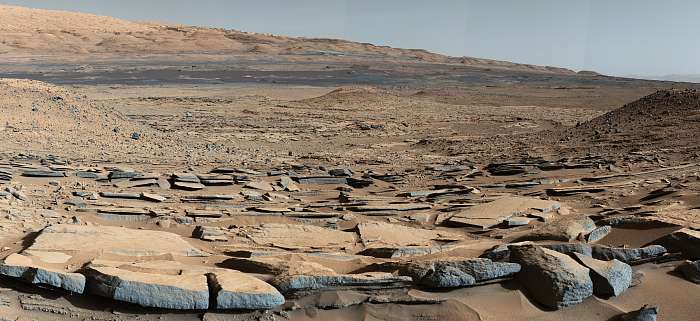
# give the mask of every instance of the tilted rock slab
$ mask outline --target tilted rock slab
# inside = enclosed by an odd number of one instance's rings
[[[221,309],[270,309],[285,303],[285,299],[283,295],[271,285],[254,277],[238,271],[217,269],[215,272],[208,274],[212,290],[216,297],[216,308]]]
[[[416,282],[425,286],[439,288],[447,288],[471,286],[477,283],[510,276],[520,271],[520,265],[515,263],[501,262],[494,262],[486,258],[468,258],[464,259],[457,259],[410,263],[401,273],[411,276]]]
[[[610,261],[598,260],[579,253],[573,253],[576,259],[591,270],[591,278],[593,282],[595,294],[601,296],[617,296],[623,293],[630,286],[633,275],[633,271],[630,265],[615,259]]]
[[[344,288],[369,288],[373,289],[390,288],[399,288],[409,286],[412,281],[411,277],[405,276],[395,276],[391,273],[373,272],[361,274],[303,275],[285,275],[279,276],[272,280],[272,284],[283,293],[291,293],[301,291],[307,291]]]
[[[663,246],[657,245],[653,245],[642,248],[621,248],[604,246],[594,245],[592,248],[592,256],[597,259],[607,261],[615,259],[623,262],[628,263],[660,256],[666,253],[668,251]]]
[[[576,304],[593,295],[593,283],[589,274],[589,269],[579,264],[572,258],[566,255],[552,250],[531,245],[511,246],[510,251],[510,260],[521,265],[521,271],[517,274],[516,278],[533,298],[539,303],[549,308],[558,309]]]
[[[209,308],[209,289],[206,275],[201,274],[181,275],[171,275],[155,274],[123,270],[115,267],[92,265],[87,268],[86,274],[88,278],[88,291],[93,294],[121,301],[133,303],[146,307],[189,310],[204,309]]]
[[[586,216],[578,215],[570,215],[568,216],[563,216],[546,224],[532,232],[517,239],[517,241],[533,241],[540,240],[565,241],[571,241],[577,239],[581,234],[586,235],[590,233],[596,229],[596,226],[592,219]]]
[[[700,259],[700,231],[693,230],[689,228],[683,228],[659,239],[652,243],[662,245],[672,251],[677,251],[681,252],[691,260],[696,260]]]
[[[63,289],[73,293],[82,294],[85,288],[86,280],[82,274],[68,272],[46,267],[42,267],[29,257],[18,254],[10,254],[4,261],[0,268],[0,274],[11,277],[20,278],[32,284],[47,285],[54,287]]]

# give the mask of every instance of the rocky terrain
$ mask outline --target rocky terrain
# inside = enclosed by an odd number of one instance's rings
[[[128,22],[107,17],[0,6],[0,35],[4,60],[0,67],[0,115],[0,320],[620,320],[696,320],[700,295],[700,163],[698,151],[698,96],[695,84],[646,81],[485,60],[445,57],[421,51],[395,49],[335,40],[298,39],[225,30]]]

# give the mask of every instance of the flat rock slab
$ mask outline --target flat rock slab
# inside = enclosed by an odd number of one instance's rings
[[[597,259],[607,261],[615,259],[627,263],[634,263],[637,261],[658,257],[666,253],[668,251],[663,246],[657,245],[653,245],[642,248],[622,248],[594,245],[592,248],[592,256]]]
[[[357,226],[362,242],[367,246],[373,244],[379,244],[401,246],[419,246],[434,245],[435,241],[452,241],[461,240],[462,236],[445,231],[421,229],[409,227],[401,225],[379,222],[366,222],[361,223]]]
[[[352,246],[357,242],[356,233],[345,232],[331,229],[308,225],[282,224],[263,224],[258,227],[244,228],[245,232],[249,238],[259,245],[270,245],[287,249],[318,248],[338,248]]]
[[[558,209],[562,206],[558,202],[525,197],[517,197],[513,196],[500,198],[491,202],[477,205],[466,209],[455,214],[445,221],[451,224],[465,226],[471,226],[483,228],[491,228],[514,216],[523,215],[533,212],[550,212]]]
[[[207,277],[201,274],[181,275],[170,275],[146,273],[131,271],[109,266],[92,265],[87,268],[86,273],[88,280],[88,291],[93,294],[121,301],[133,303],[146,307],[187,310],[207,309],[209,305],[209,291]]]
[[[50,226],[41,231],[28,250],[37,251],[47,251],[67,253],[108,253],[117,255],[138,257],[168,255],[201,257],[209,255],[192,246],[183,239],[179,235],[167,232],[146,230],[138,230],[119,227],[101,226],[91,226],[60,224]]]
[[[65,177],[67,176],[65,172],[60,171],[42,170],[27,170],[22,172],[22,176],[28,177],[47,178],[51,177],[54,178],[61,177]]]
[[[173,184],[173,187],[184,190],[195,191],[204,189],[206,186],[200,183],[175,181]]]
[[[524,287],[529,295],[540,304],[553,309],[558,309],[580,303],[585,299],[593,295],[593,283],[589,274],[590,270],[583,266],[567,255],[551,250],[532,245],[510,246],[510,260],[521,265],[521,269],[516,278]]]
[[[519,272],[521,268],[519,264],[515,263],[501,262],[494,262],[486,258],[466,258],[462,259],[457,258],[453,259],[410,263],[401,272],[412,277],[415,282],[425,286],[436,288],[449,288],[470,286],[477,283],[511,276]]]
[[[585,235],[590,233],[595,230],[596,226],[592,219],[586,216],[580,215],[570,215],[568,216],[563,216],[548,223],[530,233],[518,238],[517,241],[531,241],[540,240],[565,241],[571,241],[577,239],[581,234]]]
[[[591,277],[594,287],[594,294],[605,297],[613,296],[617,296],[623,293],[626,289],[630,287],[633,275],[632,267],[627,264],[618,260],[604,261],[595,259],[579,253],[572,253],[578,261],[591,270]]]
[[[273,285],[283,293],[290,293],[302,291],[333,290],[346,288],[361,289],[382,289],[401,288],[409,286],[412,280],[409,276],[395,276],[391,273],[371,272],[372,273],[356,274],[324,275],[291,275],[279,276],[272,280]]]
[[[48,267],[41,267],[42,263],[48,262],[38,262],[29,257],[18,254],[10,254],[0,266],[0,274],[11,277],[20,278],[27,282],[34,284],[45,285],[63,289],[70,292],[80,294],[84,292],[86,281],[85,277],[81,274]]]

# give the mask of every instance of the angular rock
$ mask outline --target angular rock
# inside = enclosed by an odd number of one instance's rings
[[[291,192],[297,192],[301,190],[298,186],[290,177],[286,176],[282,176],[280,179],[279,185],[286,191]]]
[[[177,181],[173,183],[174,187],[179,189],[191,191],[195,191],[204,189],[206,186],[200,183],[183,182]]]
[[[514,216],[523,215],[533,212],[550,212],[558,209],[562,206],[557,202],[525,197],[503,197],[491,202],[477,205],[466,209],[455,214],[445,221],[453,225],[470,226],[485,228],[491,228]]]
[[[510,246],[510,261],[521,265],[521,270],[516,277],[530,295],[540,304],[553,309],[558,309],[576,304],[593,295],[593,283],[589,275],[589,269],[581,265],[567,255],[551,250],[530,245]]]
[[[680,273],[689,281],[700,284],[700,261],[686,261],[677,267],[676,271]]]
[[[87,268],[85,273],[88,279],[88,291],[93,294],[117,300],[136,304],[147,307],[188,310],[205,309],[209,308],[209,290],[206,276],[197,274],[171,275],[145,273],[126,270],[108,266],[92,265]]]
[[[216,308],[221,309],[244,309],[248,310],[257,309],[270,309],[285,303],[285,298],[279,291],[269,284],[254,277],[237,271],[217,269],[215,272],[208,274],[209,282],[212,286],[212,293],[215,293],[216,303]]]
[[[85,278],[82,274],[69,272],[41,266],[29,257],[18,254],[10,254],[4,261],[0,268],[0,274],[3,275],[22,279],[33,284],[47,285],[58,288],[61,288],[70,292],[80,294],[84,292],[86,282]]]
[[[251,240],[260,245],[270,245],[285,249],[322,248],[341,248],[351,246],[356,243],[356,234],[309,225],[281,224],[263,224],[258,227],[245,228],[242,230]]]
[[[587,235],[586,240],[589,243],[594,243],[602,239],[606,236],[612,231],[612,227],[605,225],[607,226],[602,226],[597,228],[592,231]]]
[[[225,242],[229,240],[226,235],[222,229],[218,227],[198,226],[193,230],[192,236],[203,240],[213,242],[218,241]]]
[[[650,306],[646,305],[638,310],[634,311],[619,316],[614,320],[619,321],[656,321],[658,316],[659,308],[655,306]]]
[[[414,281],[422,285],[435,288],[448,288],[469,286],[477,283],[511,276],[520,271],[520,265],[516,263],[500,262],[494,262],[489,259],[483,258],[472,258],[458,259],[453,259],[411,263],[403,269],[403,273],[412,277]]]
[[[453,249],[455,247],[448,245],[443,246],[437,245],[435,246],[383,246],[369,247],[359,253],[361,255],[370,256],[378,258],[394,258],[416,256],[426,255],[439,253]]]
[[[199,178],[196,174],[190,173],[173,173],[172,176],[173,180],[177,182],[197,183],[201,183]]]
[[[623,293],[626,289],[630,287],[633,275],[633,270],[629,265],[618,260],[604,261],[598,260],[579,253],[572,253],[578,261],[591,270],[590,274],[594,287],[594,294],[606,297],[613,296],[617,296]]]
[[[255,182],[251,182],[245,185],[244,187],[246,188],[258,190],[269,191],[274,191],[273,187],[270,183],[261,181],[257,181]]]
[[[640,260],[652,258],[660,256],[666,253],[667,251],[663,246],[657,245],[653,245],[642,248],[620,248],[597,245],[593,245],[592,248],[592,256],[597,259],[607,261],[615,259],[627,263],[633,263]]]
[[[130,199],[139,199],[141,198],[141,194],[135,193],[125,193],[105,192],[100,192],[100,196],[105,198],[109,198]]]
[[[596,227],[594,222],[588,216],[575,215],[561,217],[546,224],[532,232],[519,238],[518,241],[552,240],[555,241],[571,241],[577,239],[581,234],[586,235],[593,231]]]
[[[329,170],[329,175],[336,177],[349,177],[353,176],[353,174],[352,170],[345,168],[340,168],[336,169],[333,169]]]
[[[578,253],[590,257],[592,256],[592,248],[590,245],[583,243],[553,243],[549,244],[539,244],[540,246],[565,254]]]
[[[341,177],[327,176],[329,177],[322,176],[320,177],[301,177],[297,179],[298,183],[302,184],[319,185],[336,184],[340,185],[347,184],[347,178]]]
[[[163,202],[167,200],[167,198],[163,196],[151,193],[141,193],[140,197],[141,199],[153,202]]]

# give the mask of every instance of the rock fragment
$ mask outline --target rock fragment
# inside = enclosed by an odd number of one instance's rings
[[[483,258],[466,258],[464,259],[459,259],[439,260],[423,262],[415,262],[402,269],[404,273],[412,277],[415,282],[428,287],[439,288],[449,288],[470,286],[477,283],[511,276],[520,271],[520,265],[516,263],[500,262],[494,262],[489,259]]]
[[[617,317],[616,321],[656,321],[659,312],[659,308],[655,306],[650,306],[646,305],[638,310],[634,311],[621,315]]]
[[[594,287],[594,294],[606,297],[619,295],[629,288],[633,277],[633,270],[629,265],[618,260],[604,261],[598,260],[579,253],[572,253],[578,261],[591,270],[591,277]]]
[[[689,281],[700,284],[700,261],[686,261],[677,267],[676,271],[680,273]]]

